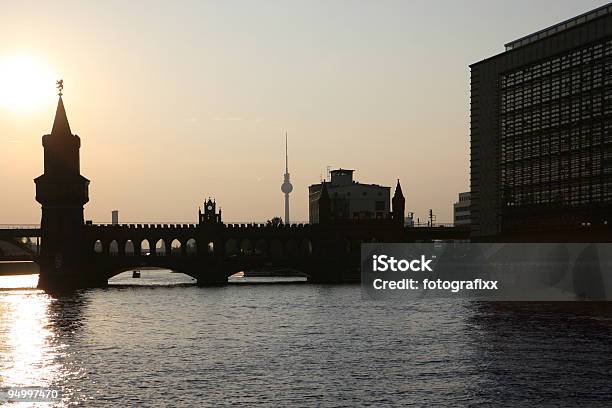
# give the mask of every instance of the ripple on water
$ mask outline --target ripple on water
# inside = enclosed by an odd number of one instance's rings
[[[65,390],[63,405],[80,402],[87,406],[134,405],[217,406],[227,404],[287,406],[433,405],[437,406],[480,405],[605,405],[612,401],[609,385],[612,372],[612,307],[599,304],[482,303],[431,299],[417,303],[380,302],[362,298],[360,288],[353,285],[231,285],[219,288],[185,287],[185,275],[143,271],[144,284],[134,285],[136,279],[121,276],[111,288],[82,291],[69,296],[55,297],[34,289],[0,291],[0,385],[58,385]]]

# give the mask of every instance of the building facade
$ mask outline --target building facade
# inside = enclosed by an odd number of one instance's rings
[[[612,208],[612,3],[507,44],[505,52],[471,65],[471,210],[472,238],[476,240],[498,237],[544,236],[554,230],[560,234],[584,226],[607,226]]]
[[[470,196],[470,192],[462,192],[464,193],[459,193],[458,200],[453,206],[454,222],[454,226],[466,225],[470,225],[470,202],[471,204]]]
[[[331,171],[330,181],[325,183],[331,202],[331,217],[336,220],[361,219],[388,219],[391,213],[390,204],[390,187],[373,184],[363,184],[353,180],[353,170],[339,169]],[[309,223],[319,223],[319,200],[323,183],[309,185]]]

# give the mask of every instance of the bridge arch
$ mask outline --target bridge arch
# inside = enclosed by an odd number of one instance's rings
[[[292,257],[297,257],[299,254],[299,248],[297,242],[294,238],[291,238],[287,241],[286,246],[286,252],[287,256]]]
[[[112,256],[117,256],[119,253],[119,246],[117,241],[116,240],[112,240],[109,245],[109,254]]]
[[[99,239],[95,241],[93,246],[93,250],[95,253],[102,254],[104,251],[104,249],[102,241]]]
[[[273,238],[270,243],[270,256],[273,258],[282,258],[283,254],[283,245],[279,238]]]
[[[309,238],[305,238],[301,240],[300,249],[300,255],[304,257],[307,257],[312,256],[313,252],[313,247],[312,242]]]
[[[213,255],[215,252],[214,242],[213,241],[209,241],[207,245],[207,252],[209,255]]]
[[[0,237],[0,242],[7,245],[0,245],[0,254],[5,255],[33,256],[38,252],[37,245],[28,237],[9,237],[11,238]]]
[[[225,245],[225,255],[228,256],[237,256],[239,253],[238,243],[237,239],[233,238],[230,238],[226,240]]]
[[[161,271],[166,270],[172,273],[177,273],[185,275],[197,280],[198,278],[197,274],[193,273],[189,270],[185,270],[180,268],[173,267],[169,267],[160,263],[161,264],[156,264],[154,257],[150,257],[151,261],[147,263],[146,270],[154,270]],[[106,272],[105,276],[107,283],[111,279],[123,273],[132,271],[137,270],[142,272],[144,267],[136,262],[133,264],[127,264],[115,268]],[[193,282],[194,284],[197,282]]]
[[[266,256],[268,253],[268,244],[266,240],[262,238],[259,238],[256,242],[254,250],[254,253],[257,255]]]
[[[253,253],[253,246],[250,239],[246,238],[241,239],[240,250],[240,254],[244,256],[245,255],[252,255]]]
[[[142,240],[140,244],[140,255],[150,255],[151,253],[151,245],[149,240],[145,238],[145,239]]]
[[[129,239],[125,242],[124,247],[124,252],[126,256],[134,256],[135,254],[135,249],[133,241],[130,239]]]
[[[170,246],[170,254],[173,256],[180,256],[182,252],[182,246],[181,242],[177,239],[175,239],[171,241]]]
[[[158,239],[155,245],[155,255],[158,256],[165,256],[166,254],[166,244],[164,240],[162,239]]]
[[[187,255],[191,256],[195,256],[197,253],[197,241],[193,238],[191,238],[187,240],[186,245],[185,243],[186,248],[185,250]]]

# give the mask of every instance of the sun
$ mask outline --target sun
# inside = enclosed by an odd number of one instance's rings
[[[42,61],[32,56],[26,55],[13,55],[11,56],[0,57],[0,78],[2,81],[2,85],[0,89],[0,107],[14,111],[25,112],[37,110],[52,101],[54,92],[55,76],[50,68]]]

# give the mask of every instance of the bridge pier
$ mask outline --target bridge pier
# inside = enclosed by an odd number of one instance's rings
[[[338,259],[332,260],[329,259],[316,262],[309,266],[306,271],[309,283],[328,284],[335,284],[344,283],[359,282],[360,277],[359,266],[353,262],[346,260]]]
[[[225,276],[207,274],[203,274],[197,278],[197,285],[203,287],[208,287],[223,286],[228,283],[228,278]]]
[[[71,290],[93,288],[105,287],[109,284],[104,274],[88,273],[87,266],[65,267],[59,269],[54,265],[50,265],[46,262],[39,261],[40,267],[39,279],[37,288],[47,290]]]

